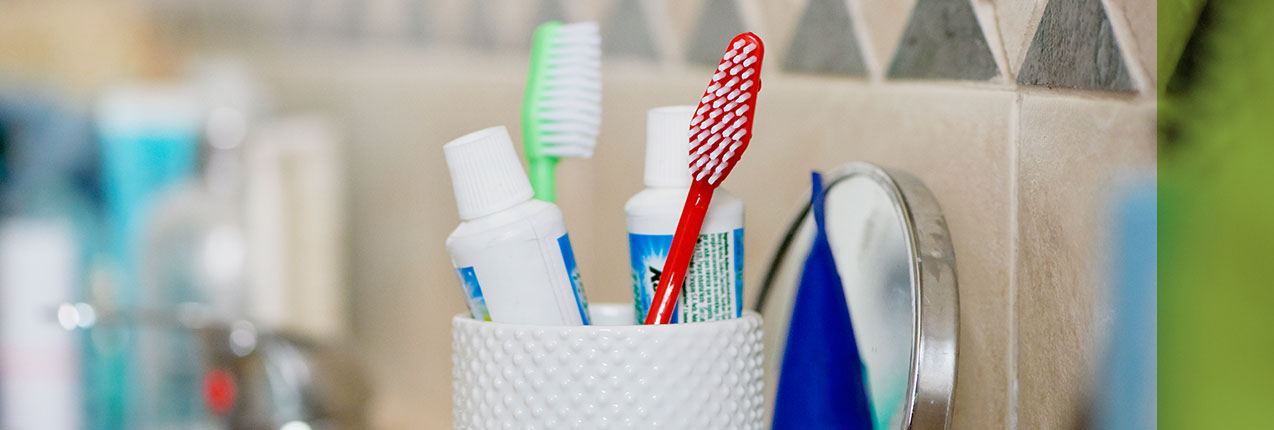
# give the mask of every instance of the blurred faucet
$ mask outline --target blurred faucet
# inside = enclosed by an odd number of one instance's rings
[[[193,338],[199,349],[202,384],[197,395],[209,417],[208,422],[187,423],[192,426],[209,425],[217,428],[234,429],[330,430],[366,428],[366,406],[370,391],[352,355],[340,346],[323,344],[290,334],[262,331],[248,320],[221,320],[206,304],[184,303],[174,308],[156,309],[106,309],[83,303],[66,303],[59,306],[56,313],[57,322],[66,330],[91,330],[104,327],[154,328],[175,330]]]

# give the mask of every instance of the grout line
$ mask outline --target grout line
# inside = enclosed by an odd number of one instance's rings
[[[1007,86],[1000,82],[993,81],[986,81],[923,79],[884,79],[877,85],[883,88],[930,88],[972,90],[995,92],[1003,92],[1012,93],[1017,92],[1018,88],[1011,86]]]
[[[760,9],[760,5],[754,0],[732,0],[735,4],[736,10],[739,14],[740,18],[742,22],[744,31],[759,31],[764,32],[764,28],[765,19],[763,19],[764,14]]]
[[[881,62],[874,51],[870,33],[867,29],[867,24],[863,17],[861,0],[841,0],[845,2],[854,31],[860,54],[867,72],[867,81],[878,84],[884,80],[885,71]]]
[[[1008,311],[1011,316],[1008,326],[1009,330],[1008,376],[1009,386],[1008,428],[1014,430],[1018,428],[1019,421],[1018,362],[1018,329],[1017,288],[1019,230],[1019,209],[1018,188],[1020,171],[1018,169],[1020,138],[1021,107],[1024,96],[1020,93],[1014,98],[1011,108],[1009,131],[1010,144],[1009,149],[1009,227],[1009,260]]]
[[[1087,100],[1112,101],[1135,101],[1143,98],[1139,91],[1134,93],[1100,90],[1085,90],[1066,88],[1053,88],[1025,85],[1016,87],[1016,91],[1020,93],[1041,96],[1066,97]]]
[[[681,63],[685,56],[684,49],[677,40],[681,37],[672,21],[666,5],[663,1],[642,1],[637,4],[644,15],[646,22],[648,34],[656,52],[655,62],[659,65],[665,67],[671,67]],[[602,12],[607,20],[612,19],[616,9],[621,5],[615,2]]]
[[[997,68],[998,76],[990,80],[1009,87],[1016,87],[1016,80],[1011,71],[1003,41],[999,29],[997,18],[997,11],[993,3],[975,0],[971,0],[970,5],[982,34],[983,40],[987,44]]]
[[[1141,104],[1155,99],[1137,94],[1094,90],[1054,89],[1032,86],[1006,86],[997,82],[979,81],[915,79],[886,79],[875,80],[870,77],[796,73],[779,70],[776,64],[763,71],[763,78],[780,79],[785,82],[800,83],[817,82],[830,88],[864,86],[879,89],[962,90],[1020,94],[1029,96],[1130,104]],[[524,53],[508,52],[475,52],[462,47],[415,49],[402,49],[398,47],[373,47],[356,55],[354,63],[369,66],[390,61],[422,65],[432,64],[441,58],[447,61],[459,61],[466,65],[496,70],[506,66],[518,70],[524,67],[527,59]],[[614,59],[603,63],[603,79],[630,78],[634,76],[656,77],[673,79],[700,75],[711,68],[679,61],[669,63],[660,61],[647,62]],[[265,59],[295,58],[300,54],[306,58],[304,62],[324,64],[338,61],[340,57],[349,58],[349,53],[339,48],[316,46],[291,48],[282,57],[274,49],[265,49],[255,53]],[[454,76],[443,67],[437,76]],[[392,74],[397,78],[408,79],[410,75]]]
[[[1016,48],[1019,56],[1017,60],[1017,73],[1015,73],[1014,82],[1016,85],[1016,75],[1020,74],[1021,68],[1034,42],[1035,37],[1041,23],[1049,2],[1049,0],[1040,1],[1038,0],[1033,0],[1033,5],[1027,22],[1027,26],[1024,30],[1025,37]],[[1011,70],[1013,65],[1009,65]]]
[[[1117,46],[1120,51],[1120,57],[1134,82],[1134,87],[1141,98],[1156,98],[1157,90],[1148,72],[1142,64],[1137,44],[1131,28],[1131,24],[1124,15],[1122,8],[1114,7],[1112,0],[1101,0],[1105,14],[1115,36]]]

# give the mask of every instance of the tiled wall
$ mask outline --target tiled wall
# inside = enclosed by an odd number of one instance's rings
[[[645,110],[656,106],[694,103],[724,42],[739,31],[755,31],[766,40],[768,56],[753,146],[726,185],[747,202],[747,290],[750,298],[772,248],[806,185],[808,170],[829,168],[851,161],[868,161],[911,171],[926,182],[945,211],[957,253],[961,306],[958,378],[953,429],[1067,429],[1079,423],[1105,319],[1104,202],[1128,172],[1154,172],[1155,3],[1151,0],[369,0],[307,9],[314,21],[296,21],[260,59],[285,108],[333,110],[350,131],[354,331],[377,390],[376,425],[388,428],[446,427],[450,421],[449,318],[464,306],[442,245],[457,220],[439,145],[466,132],[498,123],[516,130],[529,35],[537,18],[595,19],[602,23],[606,50],[604,128],[595,159],[566,161],[561,170],[562,204],[577,247],[589,296],[595,301],[623,301],[628,297],[622,204],[640,185]],[[346,46],[335,50],[314,40],[343,40]]]

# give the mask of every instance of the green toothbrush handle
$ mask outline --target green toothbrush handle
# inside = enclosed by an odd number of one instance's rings
[[[556,188],[555,184],[556,180],[556,167],[559,160],[555,157],[536,157],[528,160],[529,176],[534,192],[535,199],[551,203],[556,203],[555,192]]]
[[[543,89],[542,86],[545,79],[542,75],[544,64],[551,51],[551,44],[561,26],[560,22],[552,21],[541,25],[534,31],[530,70],[522,107],[521,116],[523,135],[524,152],[528,162],[529,178],[533,187],[535,199],[555,204],[555,171],[559,158],[544,154],[545,145],[541,140],[541,127],[539,111]]]

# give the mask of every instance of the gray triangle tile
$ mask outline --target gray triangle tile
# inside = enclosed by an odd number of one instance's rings
[[[408,40],[416,42],[427,42],[432,40],[434,28],[432,22],[431,6],[427,0],[407,0],[406,9],[406,29],[405,34]]]
[[[529,50],[533,44],[533,34],[539,25],[547,22],[554,21],[565,23],[572,22],[561,0],[538,0],[535,5],[535,14],[533,20],[527,30],[524,37],[519,40],[523,48]]]
[[[687,45],[686,60],[691,63],[707,65],[717,65],[720,61],[726,47],[735,36],[746,31],[738,5],[734,0],[710,0],[702,10],[694,31],[693,37]]]
[[[612,55],[645,59],[653,61],[658,59],[652,36],[647,13],[641,0],[621,0],[616,6],[606,22],[602,41],[604,53],[608,55]]]
[[[536,6],[535,20],[532,27],[537,26],[542,23],[551,21],[568,22],[570,21],[569,15],[561,0],[538,0]]]
[[[999,72],[987,42],[969,0],[919,0],[916,4],[893,58],[887,75],[892,78],[930,79],[987,80],[996,76]]]
[[[798,24],[783,65],[784,70],[797,72],[848,75],[866,75],[866,69],[857,37],[854,30],[846,2],[842,0],[810,0]]]
[[[288,19],[287,26],[291,37],[297,41],[305,40],[310,32],[310,25],[312,6],[312,0],[292,0],[288,6],[289,12],[287,15]]]
[[[1100,1],[1092,0],[1053,0],[1047,5],[1018,76],[1017,82],[1021,85],[1042,86],[1088,90],[1100,90],[1130,92],[1134,90],[1132,79],[1114,35],[1108,16]]]
[[[341,13],[343,17],[342,30],[343,35],[349,40],[354,41],[361,40],[365,35],[365,25],[367,14],[367,5],[364,0],[346,0],[343,6]]]
[[[469,6],[464,27],[464,39],[467,45],[474,48],[489,49],[495,48],[497,44],[497,37],[492,21],[492,14],[495,10],[490,0],[472,0],[468,2]]]

